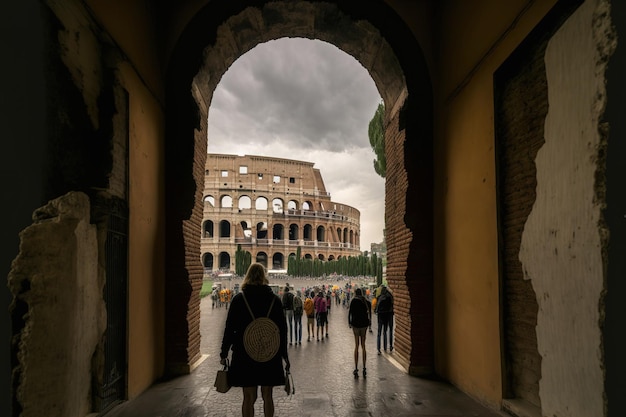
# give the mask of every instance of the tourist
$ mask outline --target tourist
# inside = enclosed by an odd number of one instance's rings
[[[348,317],[349,327],[351,327],[353,331],[355,343],[354,354],[354,362],[355,368],[353,372],[354,377],[358,379],[358,369],[359,345],[361,345],[362,355],[363,377],[366,377],[366,347],[365,345],[367,330],[371,322],[371,305],[369,301],[363,297],[361,288],[356,288],[355,295],[351,301],[349,308]]]
[[[260,385],[265,417],[274,417],[273,387],[285,385],[285,373],[290,367],[287,350],[287,327],[280,299],[269,287],[263,264],[254,263],[249,268],[241,286],[241,291],[233,297],[227,317],[221,346],[220,363],[225,364],[230,350],[232,349],[232,357],[228,374],[228,379],[231,386],[242,387],[243,391],[242,417],[250,417],[254,416],[254,407]],[[245,349],[243,337],[246,328],[253,320],[251,313],[257,318],[266,316],[277,325],[280,333],[280,340],[277,353],[270,359],[264,362],[257,362],[249,356]],[[283,370],[283,360],[286,364]]]

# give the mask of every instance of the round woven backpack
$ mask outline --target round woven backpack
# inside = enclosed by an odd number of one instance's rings
[[[278,352],[280,345],[280,331],[274,320],[268,319],[276,298],[273,298],[266,317],[255,318],[245,296],[242,291],[243,298],[248,309],[253,319],[251,323],[246,328],[243,335],[243,342],[246,353],[254,360],[258,362],[266,362],[272,359]]]

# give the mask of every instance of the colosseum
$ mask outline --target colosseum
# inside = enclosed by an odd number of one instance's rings
[[[204,204],[201,245],[202,260],[205,271],[226,270],[234,271],[237,246],[251,253],[253,260],[263,264],[270,270],[286,270],[288,256],[295,256],[297,248],[301,247],[301,256],[311,259],[330,260],[361,254],[359,247],[360,227],[360,212],[355,208],[345,204],[332,201],[326,189],[319,169],[314,168],[314,163],[280,158],[248,155],[208,154],[205,173]]]

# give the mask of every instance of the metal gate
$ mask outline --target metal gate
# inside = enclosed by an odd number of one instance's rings
[[[110,202],[107,224],[107,236],[105,245],[106,267],[106,281],[104,289],[104,296],[107,313],[107,326],[104,345],[105,355],[105,361],[103,378],[97,394],[97,411],[104,412],[126,398],[127,366],[126,346],[127,342],[127,298],[128,268],[128,211],[126,202],[121,200],[114,200]]]

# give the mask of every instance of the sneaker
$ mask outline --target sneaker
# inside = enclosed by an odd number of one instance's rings
[[[325,336],[326,336],[327,339],[329,336],[329,335],[327,332]]]
[[[381,351],[379,350],[377,351],[378,355],[381,355]]]
[[[358,379],[358,369],[355,369],[353,372],[354,378],[357,379]]]
[[[394,348],[392,347],[390,347],[390,354],[392,352]]]
[[[366,375],[366,368],[363,368],[363,376],[365,379]]]

